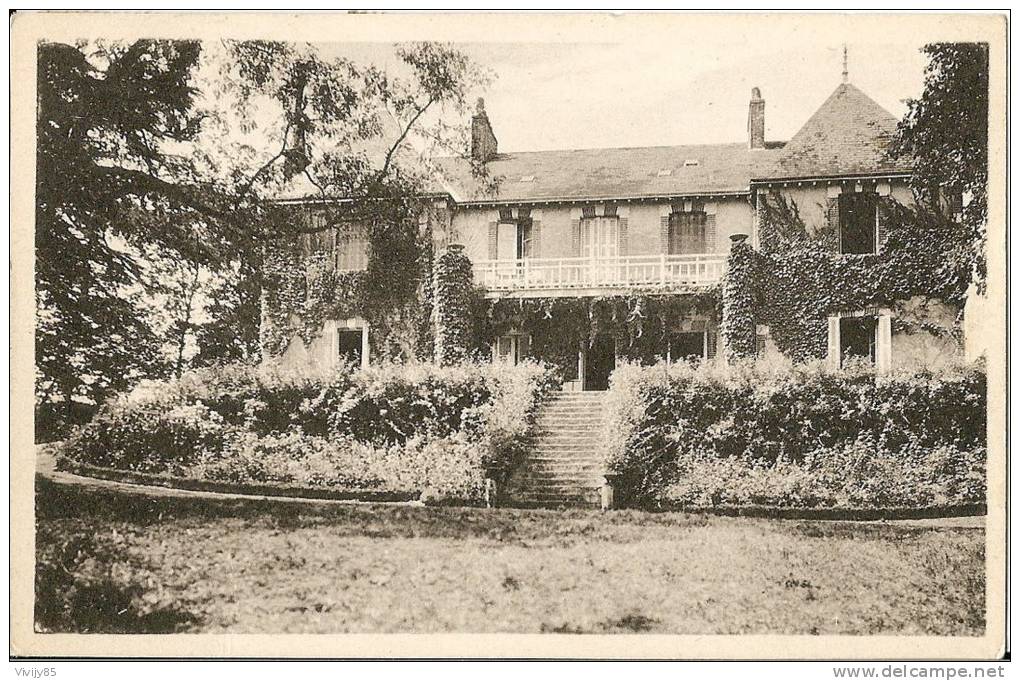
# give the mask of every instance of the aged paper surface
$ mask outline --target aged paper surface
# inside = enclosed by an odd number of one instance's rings
[[[998,15],[869,14],[839,15],[759,14],[755,15],[607,14],[411,14],[389,15],[94,13],[18,13],[13,20],[11,58],[12,94],[11,453],[11,652],[15,655],[65,656],[485,657],[662,658],[877,658],[954,659],[999,657],[1004,643],[1005,591],[1005,414],[1006,44],[1006,19]],[[32,425],[33,359],[33,217],[36,43],[44,38],[69,42],[83,38],[256,38],[318,42],[385,42],[435,40],[456,42],[607,43],[659,43],[667,50],[681,31],[717,37],[722,45],[758,42],[841,45],[848,39],[877,46],[902,40],[987,42],[990,47],[989,207],[988,214],[988,300],[980,332],[987,338],[989,403],[988,510],[986,529],[986,634],[981,637],[684,636],[634,635],[627,636],[450,634],[438,635],[188,635],[142,636],[36,634],[32,625],[34,536],[33,483],[35,462]],[[655,88],[655,64],[649,64],[647,71],[631,75],[644,86]]]

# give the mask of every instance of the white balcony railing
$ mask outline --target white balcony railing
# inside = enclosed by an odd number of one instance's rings
[[[474,282],[490,291],[577,289],[582,288],[708,285],[718,282],[723,273],[727,256],[723,254],[699,254],[695,255],[659,255],[625,256],[595,259],[586,257],[492,260],[474,262]]]

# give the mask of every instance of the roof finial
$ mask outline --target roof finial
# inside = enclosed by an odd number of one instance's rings
[[[846,43],[844,43],[843,48],[843,58],[842,83],[848,83],[848,52]]]

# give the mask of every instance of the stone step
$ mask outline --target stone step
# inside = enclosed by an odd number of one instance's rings
[[[595,459],[601,458],[597,453],[597,447],[593,444],[557,444],[543,443],[531,450],[532,455],[547,456],[571,455],[582,456],[586,456]]]
[[[565,506],[574,506],[597,507],[598,503],[593,493],[583,492],[567,494],[550,493],[552,494],[538,493],[522,493],[517,496],[518,503],[556,506],[560,505]]]
[[[519,470],[523,472],[535,471],[540,472],[578,472],[582,471],[593,472],[602,472],[605,463],[596,459],[579,457],[566,459],[553,457],[540,457],[528,460]]]
[[[567,419],[547,416],[547,417],[538,419],[534,424],[538,430],[547,430],[553,428],[569,428],[573,430],[602,430],[602,419]]]
[[[597,447],[602,440],[598,437],[592,437],[584,435],[569,435],[549,434],[531,445],[533,448],[537,449],[543,446],[543,444],[575,444],[579,447]]]

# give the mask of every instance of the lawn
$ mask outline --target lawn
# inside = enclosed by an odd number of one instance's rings
[[[159,498],[77,489],[41,480],[37,488],[37,556],[47,569],[37,581],[37,628],[47,631],[178,631],[247,633],[442,632],[512,632],[730,634],[740,633],[981,635],[984,629],[984,534],[982,529],[813,521],[792,521],[631,512],[497,510],[373,505],[338,505]]]

